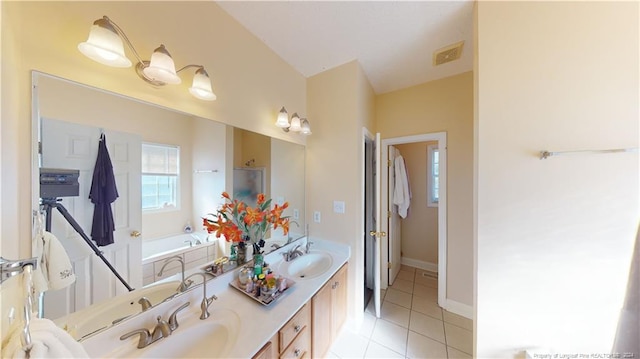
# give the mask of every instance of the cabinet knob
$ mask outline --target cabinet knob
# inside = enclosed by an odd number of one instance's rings
[[[297,357],[299,357],[301,353],[301,350],[300,349],[296,349],[294,352],[294,355]]]
[[[297,326],[294,326],[294,332],[296,333],[300,332],[301,328],[299,325],[295,325]]]

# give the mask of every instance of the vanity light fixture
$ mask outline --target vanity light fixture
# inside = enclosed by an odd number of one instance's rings
[[[130,41],[121,28],[105,15],[93,23],[87,41],[79,44],[78,48],[84,55],[97,62],[114,67],[130,67],[133,63],[125,56],[123,40],[137,58],[136,72],[141,79],[148,83],[159,87],[169,84],[181,84],[181,79],[177,74],[188,68],[197,68],[189,92],[198,99],[209,101],[215,100],[216,96],[213,92],[209,76],[203,66],[192,64],[184,66],[176,71],[174,61],[163,44],[154,50],[150,61],[142,60]]]
[[[282,128],[286,132],[292,131],[293,132],[299,132],[306,135],[312,134],[311,133],[309,121],[305,118],[301,119],[297,113],[294,113],[291,117],[291,121],[289,121],[288,113],[284,107],[282,107],[278,114],[277,120],[275,124],[278,127]]]

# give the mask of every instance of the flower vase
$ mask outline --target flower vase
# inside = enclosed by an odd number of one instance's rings
[[[236,261],[238,266],[243,266],[246,262],[246,255],[247,249],[246,245],[240,244],[237,246]]]

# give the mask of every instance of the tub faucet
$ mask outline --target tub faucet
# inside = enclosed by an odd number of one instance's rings
[[[174,261],[179,261],[181,265],[181,282],[178,288],[177,287],[177,291],[182,292],[183,292],[194,282],[190,281],[185,281],[184,272],[185,274],[185,264],[183,259],[179,256],[174,256],[169,258],[165,261],[157,275],[158,277],[162,276],[163,271],[168,264]]]
[[[206,287],[208,278],[204,273],[198,272],[200,273],[195,273],[190,275],[187,279],[200,274],[203,278],[203,285],[202,283],[203,291],[203,298],[200,305],[201,309],[201,314],[199,318],[202,320],[206,319],[211,315],[208,311],[209,306],[211,305],[213,301],[218,299],[216,295],[212,295],[211,297],[207,298]]]

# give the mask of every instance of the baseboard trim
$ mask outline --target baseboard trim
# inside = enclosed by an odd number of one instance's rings
[[[428,271],[438,273],[438,265],[433,263],[418,260],[405,257],[401,257],[401,264],[414,267]]]
[[[447,298],[444,307],[444,309],[455,314],[465,317],[469,319],[473,320],[473,307]]]

